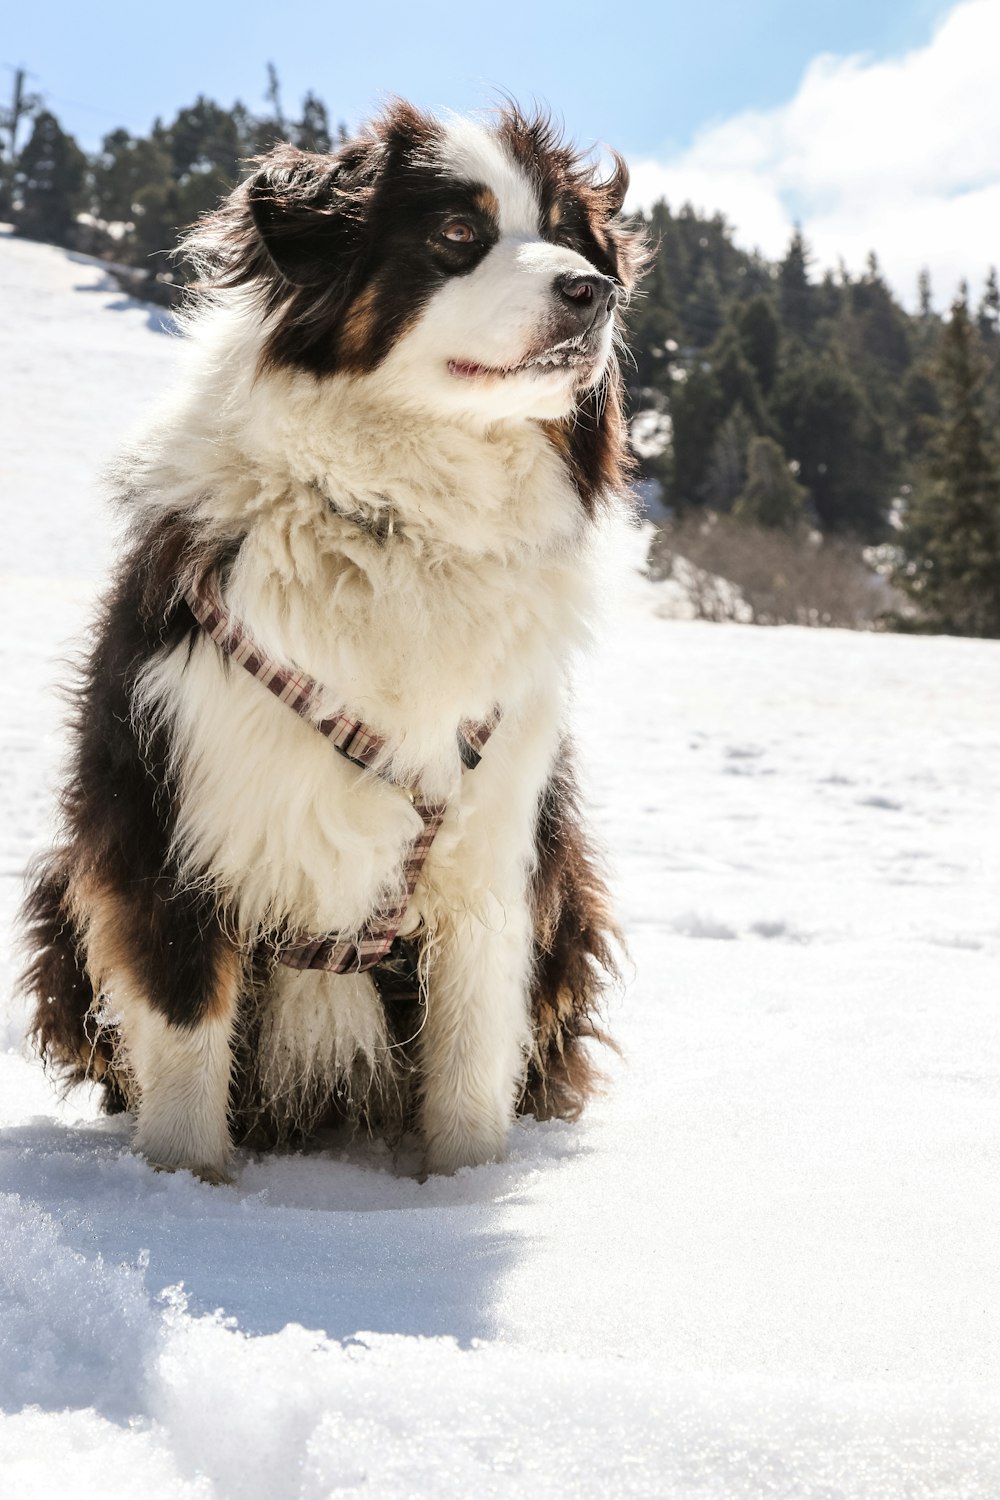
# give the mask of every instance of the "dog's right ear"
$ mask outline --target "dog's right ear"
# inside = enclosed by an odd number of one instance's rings
[[[364,215],[361,207],[375,173],[371,147],[357,142],[334,157],[307,153],[288,145],[279,146],[259,161],[258,169],[243,187],[255,229],[273,267],[292,286],[307,287],[329,277],[333,268],[359,249],[363,233]]]

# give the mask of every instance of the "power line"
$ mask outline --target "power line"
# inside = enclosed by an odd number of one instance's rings
[[[104,115],[109,118],[121,119],[121,112],[110,111],[105,106],[97,106],[66,98],[43,89],[46,98],[62,105]]]
[[[111,111],[106,106],[100,106],[69,98],[56,94],[50,90],[42,87],[39,91],[45,98],[61,105],[103,115],[110,119],[121,119],[122,111]],[[32,79],[43,82],[40,76],[22,67],[5,62],[0,62],[0,66],[15,74],[19,74],[25,79]]]

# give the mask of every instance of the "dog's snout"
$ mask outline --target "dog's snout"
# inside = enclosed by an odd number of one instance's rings
[[[565,272],[555,278],[555,290],[563,305],[573,312],[584,327],[596,321],[602,322],[611,316],[618,301],[616,285],[611,279],[595,272]]]

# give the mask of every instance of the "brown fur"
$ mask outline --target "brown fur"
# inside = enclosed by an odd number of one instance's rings
[[[558,764],[544,794],[539,811],[536,838],[537,865],[533,886],[535,960],[531,996],[534,1046],[519,1110],[542,1119],[554,1117],[576,1119],[602,1079],[585,1044],[589,1039],[611,1044],[601,1022],[601,999],[608,980],[620,979],[618,955],[622,947],[621,933],[613,917],[607,887],[582,821],[569,744],[564,743]]]
[[[111,1070],[114,1050],[110,1037],[100,1034],[95,1022],[88,1023],[95,994],[86,970],[83,946],[70,909],[67,873],[54,858],[31,886],[22,910],[23,943],[31,958],[21,978],[21,987],[36,999],[30,1034],[37,1048],[66,1087],[91,1080],[105,1085],[105,1106],[113,1113],[124,1107],[124,1096]]]
[[[25,948],[29,956],[22,987],[36,999],[31,1032],[43,1056],[69,1084],[98,1076],[108,1087],[111,1104],[121,1104],[113,1066],[113,1042],[99,1033],[92,1010],[104,974],[123,967],[173,1020],[192,1022],[191,1004],[211,992],[212,954],[224,945],[223,925],[205,897],[179,890],[172,874],[169,847],[173,810],[164,732],[138,736],[132,723],[134,678],[151,654],[195,630],[193,617],[177,596],[177,579],[195,558],[213,555],[179,517],[168,514],[124,556],[95,625],[93,646],[71,694],[73,758],[61,801],[62,841],[36,869],[22,912]]]
[[[473,201],[478,210],[495,221],[499,221],[500,213],[500,204],[494,192],[486,187],[475,193]]]

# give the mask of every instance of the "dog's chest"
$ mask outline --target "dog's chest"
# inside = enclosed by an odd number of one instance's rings
[[[319,412],[297,413],[295,457],[259,412],[250,426],[260,441],[250,462],[233,469],[231,499],[220,489],[217,510],[249,519],[225,592],[228,610],[279,663],[307,673],[325,687],[324,713],[344,711],[368,724],[393,751],[395,770],[450,810],[430,864],[463,859],[462,844],[473,836],[515,863],[530,852],[532,811],[549,768],[561,717],[567,653],[586,634],[593,594],[589,528],[563,463],[537,425],[487,439],[450,428],[353,425],[344,411],[319,445]],[[150,665],[144,692],[172,727],[176,763],[178,854],[193,879],[211,878],[246,929],[291,922],[307,931],[355,930],[398,889],[406,856],[420,823],[404,794],[343,761],[325,739],[203,638],[189,656],[185,649]],[[333,514],[323,493],[362,503],[387,494],[398,511],[399,531],[381,545]],[[460,723],[486,719],[497,705],[505,716],[476,771],[463,773],[457,738]],[[261,475],[260,493],[247,503],[247,474]]]
[[[587,522],[564,465],[540,429],[530,424],[491,439],[447,428],[353,431],[347,422],[321,451],[298,455],[311,479],[283,487],[280,502],[260,517],[244,542],[229,586],[233,609],[277,653],[327,684],[339,707],[348,706],[430,772],[440,753],[448,757],[458,722],[486,718],[494,705],[515,706],[586,631],[590,584],[586,542]],[[345,518],[375,504],[392,506],[394,532],[377,537]]]
[[[560,617],[575,610],[571,570],[550,560],[516,574],[503,566],[439,568],[422,586],[389,568],[394,586],[375,592],[361,576],[341,581],[325,611],[299,587],[285,587],[283,611],[262,585],[243,616],[252,633],[275,649],[268,622],[285,631],[277,654],[323,682],[331,711],[343,709],[369,723],[392,750],[396,771],[450,808],[432,863],[463,861],[469,828],[485,848],[511,847],[510,858],[528,857],[530,816],[553,752],[561,710],[564,663],[558,645]],[[323,737],[243,670],[227,665],[212,641],[202,637],[191,655],[165,660],[153,688],[175,725],[179,773],[178,837],[192,875],[210,874],[248,929],[291,922],[310,931],[355,930],[398,891],[406,855],[420,823],[404,792],[345,762]],[[457,734],[460,722],[486,717],[496,704],[505,716],[475,771],[463,770]]]

